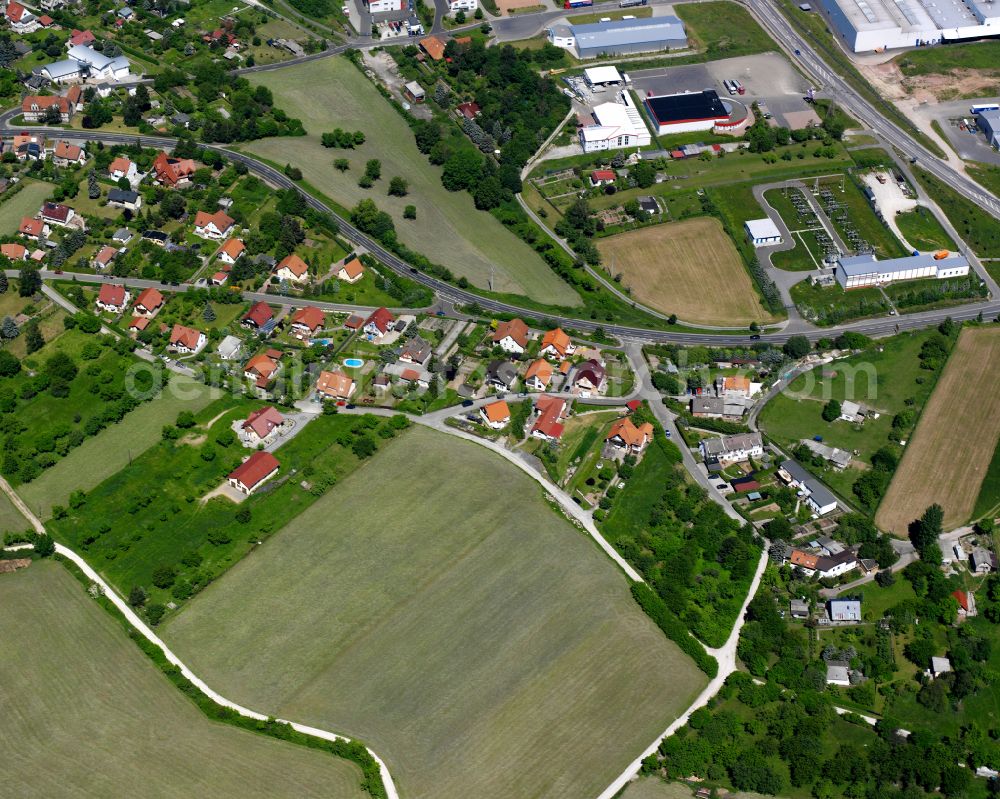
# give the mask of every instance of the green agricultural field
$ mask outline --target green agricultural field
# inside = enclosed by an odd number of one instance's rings
[[[12,503],[5,493],[0,493],[0,532],[18,532],[32,528],[31,524]]]
[[[272,89],[276,103],[292,117],[301,118],[309,134],[306,138],[261,140],[245,146],[249,151],[282,165],[289,162],[302,169],[305,180],[348,209],[367,197],[393,216],[400,240],[478,286],[487,288],[492,266],[494,291],[527,295],[540,302],[575,306],[581,301],[575,292],[551,271],[538,255],[487,213],[477,211],[467,192],[449,192],[441,185],[439,169],[417,150],[410,128],[369,81],[348,59],[328,58],[282,70],[250,76],[252,81]],[[365,132],[367,142],[353,150],[323,148],[319,135],[338,127]],[[357,186],[368,159],[380,159],[382,177],[371,190]],[[404,197],[388,197],[386,188],[393,175],[409,180],[409,194]],[[334,159],[347,158],[352,166],[344,173],[333,168]],[[416,205],[417,220],[402,219],[405,205]]]
[[[982,73],[1000,76],[1000,71],[997,66],[1000,59],[1000,41],[984,41],[939,48],[925,48],[909,51],[897,57],[896,61],[901,71],[908,77],[931,74],[949,74],[956,70],[973,70]]]
[[[26,216],[33,217],[38,213],[43,202],[51,196],[53,188],[51,184],[29,180],[24,180],[24,186],[16,194],[0,203],[0,236],[10,236],[16,234],[22,218]]]
[[[66,503],[73,490],[89,491],[124,467],[160,440],[162,426],[173,423],[181,410],[198,412],[210,402],[214,393],[209,387],[181,375],[173,375],[169,386],[159,396],[135,409],[119,423],[104,430],[96,436],[87,440],[35,480],[18,488],[18,492],[34,513],[44,519],[48,517],[54,505]]]
[[[506,799],[513,796],[594,797],[704,686],[704,677],[633,603],[625,578],[588,539],[551,511],[533,480],[478,445],[417,427],[399,439],[204,592],[166,626],[165,636],[196,672],[233,698],[303,722],[333,727],[362,738],[385,758],[403,794],[411,799]]]
[[[738,56],[777,50],[775,43],[743,7],[729,2],[679,3],[674,12],[686,24],[691,41],[714,59]]]
[[[922,251],[926,251],[943,249],[956,251],[956,245],[931,212],[922,206],[917,206],[914,210],[897,214],[895,220],[901,234],[912,247]]]
[[[37,562],[25,570],[0,577],[0,638],[8,643],[0,660],[0,700],[5,710],[0,732],[0,748],[4,753],[3,796],[38,797],[76,799],[128,796],[166,799],[178,796],[343,799],[365,799],[358,767],[334,756],[210,721],[160,673],[113,618],[85,593],[85,589],[64,567],[52,562]]]

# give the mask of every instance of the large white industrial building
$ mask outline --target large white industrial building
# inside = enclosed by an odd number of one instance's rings
[[[683,22],[675,16],[667,15],[642,19],[626,18],[579,25],[558,24],[547,30],[549,41],[556,46],[575,51],[578,58],[584,59],[604,55],[612,56],[646,52],[664,51],[687,47],[687,35]]]
[[[831,21],[832,27],[848,48],[856,52],[866,52],[934,44],[949,41],[1000,35],[1000,5],[990,0],[822,0],[822,7]]]
[[[122,55],[111,58],[84,45],[74,45],[69,51],[67,59],[51,63],[41,69],[42,74],[54,83],[58,84],[78,82],[88,79],[107,81],[117,81],[126,79],[131,76],[129,59]]]
[[[940,258],[931,253],[878,261],[872,254],[842,257],[838,262],[835,271],[836,279],[844,289],[860,288],[886,284],[895,281],[932,278],[941,279],[965,276],[969,274],[969,264],[965,257],[958,254]]]
[[[607,102],[595,106],[592,113],[597,124],[582,127],[578,133],[584,152],[647,146],[651,143],[651,135],[628,91],[619,93],[617,102]]]

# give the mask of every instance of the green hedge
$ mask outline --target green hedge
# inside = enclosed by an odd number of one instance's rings
[[[632,595],[643,610],[660,628],[668,638],[675,642],[683,651],[693,659],[698,667],[712,679],[718,674],[718,663],[688,630],[686,625],[674,614],[670,611],[662,599],[645,583],[633,582],[631,586]]]

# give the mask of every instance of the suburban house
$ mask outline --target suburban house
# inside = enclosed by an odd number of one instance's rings
[[[760,433],[755,432],[728,436],[703,439],[699,445],[706,464],[713,465],[717,464],[723,467],[730,464],[759,458],[763,456],[763,441]]]
[[[44,138],[35,134],[23,133],[14,136],[11,142],[10,150],[15,156],[18,161],[34,160],[36,161],[45,159],[45,153]]]
[[[582,396],[588,396],[592,393],[597,393],[603,390],[606,384],[606,371],[604,366],[593,358],[579,365],[574,372],[573,384],[580,392]]]
[[[150,322],[150,318],[141,316],[133,316],[127,329],[130,335],[134,337],[146,330]]]
[[[400,353],[399,361],[422,366],[426,366],[431,357],[432,353],[431,345],[420,336],[414,336],[405,343]]]
[[[539,354],[544,357],[552,357],[561,360],[574,353],[576,348],[572,343],[568,335],[558,327],[553,330],[547,331],[543,336],[541,342],[541,346]]]
[[[944,674],[952,671],[952,666],[949,659],[946,657],[932,656],[931,661],[930,676],[936,678]]]
[[[797,489],[799,495],[816,515],[821,516],[832,511],[837,508],[837,501],[835,497],[823,483],[810,475],[800,464],[792,460],[785,460],[781,465],[777,473],[779,478],[791,487]]]
[[[242,240],[235,238],[230,238],[221,246],[218,252],[218,258],[225,263],[232,265],[244,254],[246,248]]]
[[[6,19],[12,31],[19,34],[24,34],[31,33],[41,27],[37,17],[24,6],[15,0],[8,0],[4,14]]]
[[[235,221],[221,210],[211,214],[201,211],[196,213],[194,225],[194,234],[200,237],[215,240],[220,240],[227,237],[235,225]]]
[[[101,286],[96,302],[96,306],[100,309],[112,313],[120,313],[124,311],[130,299],[130,294],[126,289],[124,285],[107,283]]]
[[[973,572],[983,574],[993,571],[996,567],[996,562],[995,557],[991,551],[980,547],[973,549],[970,558],[970,565]]]
[[[849,400],[845,400],[841,405],[841,413],[838,419],[853,423],[858,423],[863,422],[866,417],[866,412],[863,406],[858,403]]]
[[[243,326],[257,331],[266,333],[273,329],[275,322],[273,315],[273,311],[267,303],[261,301],[254,304],[242,318],[241,322]]]
[[[30,240],[39,241],[46,239],[51,231],[48,225],[41,219],[27,217],[23,217],[19,229],[19,234]]]
[[[336,278],[350,284],[356,283],[363,277],[364,271],[363,265],[358,257],[354,257],[344,263],[337,272]]]
[[[827,662],[826,683],[830,685],[836,685],[845,687],[850,686],[850,671],[849,664],[844,661],[834,661],[832,660]]]
[[[93,267],[98,270],[103,270],[110,266],[119,253],[119,251],[113,247],[109,246],[104,246],[96,253],[92,260]]]
[[[532,425],[530,436],[552,442],[560,440],[564,431],[563,420],[569,412],[566,403],[562,398],[545,395],[541,395],[536,399],[535,404],[536,417]]]
[[[251,454],[248,459],[228,475],[230,485],[243,493],[248,495],[252,493],[266,481],[278,472],[280,465],[276,458],[268,452],[258,451]]]
[[[629,416],[617,420],[613,423],[606,437],[605,441],[623,454],[640,454],[653,439],[654,428],[651,423],[645,422],[637,427]]]
[[[456,113],[469,120],[473,120],[481,114],[481,108],[479,104],[473,101],[467,101],[459,104],[456,108]]]
[[[298,283],[307,281],[309,276],[308,272],[309,268],[305,261],[296,254],[292,253],[281,260],[278,264],[274,275],[280,280]]]
[[[851,452],[837,448],[809,439],[802,439],[801,444],[807,448],[810,452],[823,458],[832,465],[835,469],[840,470],[845,468],[850,464],[853,457]]]
[[[81,165],[85,163],[86,159],[86,152],[80,146],[61,140],[57,142],[53,151],[53,162],[56,166],[60,166],[64,167],[74,165]]]
[[[119,188],[109,189],[108,196],[108,204],[115,207],[125,208],[131,211],[135,211],[139,210],[142,204],[142,197],[138,192],[131,190],[124,190]]]
[[[311,337],[325,325],[325,315],[323,311],[314,306],[306,306],[296,311],[291,318],[290,326],[292,334],[297,338],[301,340],[306,339]]]
[[[89,45],[96,41],[96,37],[90,29],[81,31],[74,28],[71,31],[71,35],[67,42],[67,47],[70,48],[77,45]],[[45,6],[44,0],[42,6]]]
[[[283,354],[278,350],[270,348],[249,359],[244,365],[244,377],[248,380],[253,381],[258,388],[265,388],[280,370],[281,366],[280,360]]]
[[[443,59],[445,47],[444,42],[440,39],[434,36],[429,36],[419,41],[419,46],[421,50],[434,61],[439,61]]]
[[[746,410],[745,401],[741,399],[706,396],[696,396],[691,399],[690,406],[692,415],[697,418],[718,418],[736,420],[742,418]]]
[[[538,359],[530,364],[525,374],[525,385],[529,390],[540,391],[546,390],[553,376],[554,370],[553,366],[547,361],[543,359]]]
[[[156,157],[152,165],[156,182],[169,187],[174,187],[189,184],[191,175],[196,171],[196,163],[191,159],[179,159],[173,158],[161,151]]]
[[[28,256],[28,250],[23,245],[15,243],[0,244],[0,255],[1,255],[13,261],[23,260],[27,260]]]
[[[74,218],[75,214],[75,210],[64,204],[58,203],[44,202],[40,210],[40,217],[45,222],[63,227],[69,225]]]
[[[321,399],[347,400],[355,390],[355,381],[342,371],[322,371],[317,381],[316,388]]]
[[[496,360],[489,363],[487,368],[486,379],[487,384],[495,388],[499,391],[506,392],[510,391],[517,379],[518,375],[516,366],[512,362]]]
[[[501,429],[509,423],[511,414],[507,403],[503,400],[484,405],[480,412],[485,424],[492,429],[497,430]]]
[[[380,339],[391,330],[395,319],[386,307],[381,307],[372,313],[365,321],[362,329],[369,339],[374,341]]]
[[[148,287],[141,292],[137,297],[134,309],[134,313],[145,316],[151,316],[157,312],[164,304],[164,298],[161,292],[157,289],[152,287]]]
[[[235,360],[239,358],[242,352],[242,341],[237,336],[231,335],[227,335],[219,344],[216,350],[219,357],[223,360]]]
[[[523,353],[527,346],[529,331],[527,325],[517,317],[509,321],[499,322],[492,338],[493,344],[498,346],[506,352],[519,355]]]
[[[258,410],[253,411],[241,425],[241,429],[248,443],[252,446],[263,442],[285,423],[285,419],[280,412],[271,406],[266,406]]]
[[[761,384],[752,382],[750,378],[743,376],[728,376],[716,378],[715,384],[717,395],[724,398],[750,398],[756,395],[761,390]]]
[[[110,164],[108,168],[109,176],[114,180],[126,179],[133,185],[138,176],[138,170],[136,164],[129,159],[123,156],[117,156]]]
[[[614,170],[604,169],[592,171],[590,177],[591,186],[596,187],[615,183],[617,176]]]
[[[850,599],[830,599],[827,604],[827,611],[829,619],[834,622],[861,622],[862,618],[861,601]]]
[[[854,551],[846,549],[835,555],[819,555],[807,552],[797,548],[792,548],[788,554],[787,561],[793,566],[802,570],[809,578],[816,574],[821,578],[835,577],[857,568],[858,562]]]
[[[205,334],[195,329],[178,324],[174,324],[170,336],[169,347],[172,351],[183,354],[195,354],[201,350],[207,342],[207,338]]]

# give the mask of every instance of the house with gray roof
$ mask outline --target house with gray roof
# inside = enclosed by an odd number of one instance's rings
[[[699,445],[706,463],[713,463],[726,464],[746,461],[752,458],[759,458],[763,456],[763,441],[760,433],[755,432],[701,440]]]
[[[995,557],[992,552],[984,548],[978,547],[972,551],[970,558],[970,564],[974,572],[979,573],[988,573],[996,568]]]
[[[497,360],[490,363],[487,368],[486,380],[488,384],[496,388],[501,391],[510,391],[517,379],[518,375],[517,370],[514,364],[508,361],[501,361]]]
[[[853,599],[830,599],[827,604],[827,613],[831,622],[858,622],[862,621],[861,601]]]
[[[821,516],[836,509],[838,505],[836,498],[830,490],[820,481],[807,472],[800,464],[793,460],[787,460],[781,463],[779,471],[779,477],[790,486],[797,489],[800,497],[816,515]]]

